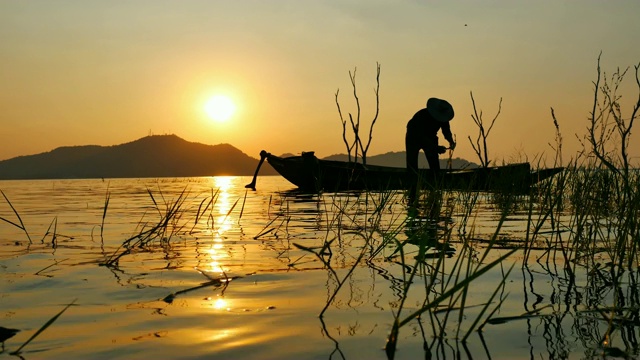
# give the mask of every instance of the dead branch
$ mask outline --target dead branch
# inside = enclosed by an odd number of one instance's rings
[[[376,80],[376,87],[374,90],[376,101],[376,109],[375,114],[370,126],[369,132],[369,136],[368,141],[366,147],[362,150],[363,156],[363,163],[366,164],[366,155],[372,140],[373,128],[378,118],[379,112],[379,103],[380,105],[379,99],[380,77],[380,64],[376,63],[377,67]]]
[[[339,94],[339,90],[338,88],[335,94],[335,100],[337,107],[343,131],[342,130],[342,135],[343,141],[347,150],[348,158],[349,162],[351,162],[351,153],[353,146],[350,146],[347,139],[346,134],[346,120],[344,120],[341,109],[338,99]]]
[[[355,148],[355,156],[353,161],[357,162],[359,153],[361,153],[362,163],[366,165],[366,155],[373,137],[373,128],[379,116],[379,109],[380,67],[380,63],[377,63],[376,86],[374,92],[376,100],[376,107],[374,116],[370,126],[368,140],[366,146],[363,143],[359,133],[361,126],[361,109],[360,100],[357,92],[356,77],[357,67],[353,72],[349,71],[349,75],[353,91],[353,96],[355,100],[356,106],[355,121],[353,114],[349,112],[349,120],[354,137],[353,143],[350,144],[346,135],[346,121],[343,116],[338,98],[339,90],[335,93],[335,99],[343,129],[342,135],[348,154],[350,163],[351,161],[351,151]]]
[[[474,151],[478,157],[483,167],[488,167],[490,162],[488,158],[488,152],[487,139],[501,111],[502,98],[500,98],[498,109],[488,128],[485,129],[482,111],[478,112],[473,94],[474,93],[470,92],[474,112],[471,116],[478,128],[478,135],[475,144],[469,135],[468,138]]]

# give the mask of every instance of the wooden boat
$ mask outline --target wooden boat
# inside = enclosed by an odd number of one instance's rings
[[[262,162],[266,159],[271,166],[283,177],[303,191],[314,192],[330,192],[356,190],[368,190],[373,191],[406,189],[409,185],[409,178],[406,168],[371,165],[364,165],[360,163],[317,159],[313,152],[306,152],[299,156],[279,157],[262,150],[261,158],[252,183],[245,186],[254,189],[257,175]],[[531,186],[560,172],[563,168],[552,168],[532,171],[529,162],[493,167],[456,170],[445,170],[435,171],[428,169],[421,169],[418,176],[422,189],[434,189],[484,191],[508,190],[514,192],[528,192]]]

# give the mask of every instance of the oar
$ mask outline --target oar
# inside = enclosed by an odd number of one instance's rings
[[[264,150],[263,149],[260,153],[260,157],[261,157],[254,174],[252,182],[249,184],[245,185],[245,188],[249,188],[255,191],[256,189],[255,187],[258,174],[259,170],[265,159],[269,154]]]

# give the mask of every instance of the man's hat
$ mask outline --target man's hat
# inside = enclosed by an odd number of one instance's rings
[[[440,99],[436,98],[430,98],[427,102],[427,110],[431,116],[435,119],[440,122],[448,122],[453,119],[454,115],[454,110],[450,103],[445,100]]]

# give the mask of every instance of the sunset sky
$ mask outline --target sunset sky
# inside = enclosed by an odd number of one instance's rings
[[[262,148],[275,154],[315,151],[320,157],[346,152],[334,96],[338,89],[343,115],[356,114],[349,72],[357,69],[356,82],[362,108],[361,122],[365,136],[374,113],[376,63],[380,63],[380,114],[374,129],[369,155],[404,150],[405,122],[433,96],[448,99],[457,112],[451,126],[459,144],[454,156],[477,160],[467,136],[476,137],[477,129],[472,119],[471,90],[486,122],[491,122],[502,96],[502,111],[489,137],[490,159],[503,160],[551,156],[555,132],[549,108],[554,107],[564,141],[564,159],[570,159],[581,147],[579,140],[586,134],[587,116],[591,109],[598,56],[602,51],[601,66],[608,73],[631,66],[623,98],[633,102],[639,97],[633,67],[640,62],[640,1],[558,0],[525,1],[509,0],[478,1],[340,0],[312,1],[292,0],[182,1],[0,0],[0,160],[48,151],[60,146],[123,144],[151,134],[176,134],[186,140],[208,144],[228,143],[257,159]],[[214,120],[206,102],[217,94],[232,100],[235,110],[226,121]],[[640,160],[640,122],[632,137],[632,156]]]

